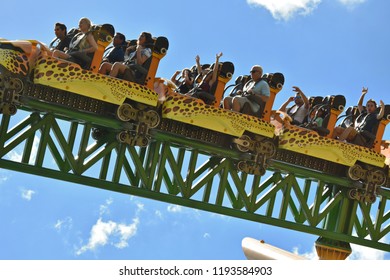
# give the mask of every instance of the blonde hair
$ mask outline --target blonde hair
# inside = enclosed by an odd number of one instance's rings
[[[88,27],[89,26],[88,30],[91,29],[92,25],[92,24],[91,20],[85,17],[84,17],[80,19],[79,22],[83,22],[82,21],[86,23],[87,23]]]

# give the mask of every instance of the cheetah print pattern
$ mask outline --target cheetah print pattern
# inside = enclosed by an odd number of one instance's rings
[[[343,142],[325,137],[319,136],[316,132],[302,128],[293,126],[290,126],[284,130],[280,135],[279,148],[288,150],[304,154],[342,164],[348,166],[352,166],[358,161],[380,167],[384,167],[385,157],[381,154],[379,154],[372,150],[364,147]]]
[[[29,65],[28,56],[18,51],[7,49],[0,49],[0,57],[1,65],[6,69],[12,73],[18,75],[26,76],[29,72]]]
[[[209,129],[223,133],[239,137],[246,131],[272,138],[274,137],[274,127],[273,125],[255,117],[207,105],[194,98],[189,97],[187,96],[176,95],[172,96],[169,96],[164,103],[162,111],[163,117]]]
[[[119,105],[123,103],[127,98],[142,103],[153,106],[157,106],[158,94],[142,85],[100,74],[97,74],[83,69],[76,64],[50,57],[44,57],[42,56],[37,59],[36,66],[34,70],[34,83],[41,84],[60,89],[73,92],[82,95]]]

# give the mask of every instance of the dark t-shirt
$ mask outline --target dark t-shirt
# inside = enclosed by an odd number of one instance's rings
[[[362,130],[375,134],[375,130],[376,130],[379,123],[379,121],[377,118],[377,113],[368,113],[358,125],[358,130],[362,131]]]
[[[54,44],[49,47],[52,47],[57,50],[63,51],[64,53],[65,49],[65,48],[69,48],[69,43],[70,45],[71,37],[70,39],[67,35],[63,40],[59,41],[59,39],[58,39],[51,44]],[[58,42],[58,43],[56,46],[55,43]]]
[[[122,62],[124,61],[124,57],[125,53],[123,47],[124,46],[116,46],[115,48],[114,46],[105,58],[108,59],[108,62],[113,63],[118,62]]]

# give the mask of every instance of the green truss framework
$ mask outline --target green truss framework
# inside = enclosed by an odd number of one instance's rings
[[[221,148],[163,133],[155,132],[151,143],[147,148],[132,147],[121,143],[110,133],[96,140],[91,137],[94,128],[91,123],[98,123],[105,127],[120,128],[120,122],[116,120],[109,120],[86,114],[81,114],[70,119],[58,115],[62,109],[56,108],[56,115],[49,113],[28,113],[23,121],[13,125],[11,116],[0,114],[0,168],[7,169],[70,182],[180,205],[307,233],[335,240],[357,244],[390,252],[390,245],[382,241],[390,232],[390,211],[387,203],[390,193],[387,189],[381,189],[381,194],[373,205],[349,199],[346,194],[350,181],[273,160],[265,176],[249,175],[238,171],[235,167],[235,151],[227,151]],[[22,157],[15,159],[9,155],[18,152]],[[53,111],[37,103],[35,107],[41,107],[47,112]],[[83,122],[77,122],[73,119],[83,119]]]

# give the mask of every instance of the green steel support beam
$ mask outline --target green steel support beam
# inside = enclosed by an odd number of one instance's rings
[[[265,176],[245,175],[234,168],[236,159],[242,157],[238,152],[221,148],[159,132],[154,133],[154,141],[146,148],[130,147],[117,141],[114,133],[109,134],[98,140],[94,140],[91,135],[96,119],[92,122],[80,123],[57,117],[49,113],[44,114],[32,113],[16,125],[9,116],[0,115],[0,168],[8,169],[44,177],[52,178],[98,188],[157,200],[256,222],[262,223],[382,250],[390,251],[390,245],[381,241],[390,231],[389,191],[383,190],[375,205],[361,203],[348,198],[346,189],[351,183],[345,178],[338,178],[281,162],[271,161],[269,169]],[[11,160],[10,152],[21,154],[21,160]],[[115,129],[120,128],[121,124],[114,119],[111,124]],[[32,147],[37,140],[38,152],[34,153]],[[78,118],[84,117],[81,113]]]

